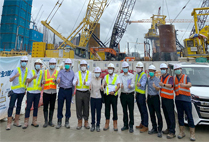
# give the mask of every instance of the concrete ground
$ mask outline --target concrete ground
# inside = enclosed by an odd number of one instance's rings
[[[129,131],[121,131],[120,129],[123,125],[123,118],[122,107],[119,100],[118,102],[118,125],[119,131],[117,132],[113,131],[112,120],[111,122],[109,130],[105,131],[102,130],[104,126],[105,121],[104,110],[104,106],[103,104],[102,112],[101,127],[101,132],[89,132],[91,131],[84,128],[80,130],[76,130],[77,122],[75,104],[71,104],[71,113],[72,115],[70,120],[70,124],[71,128],[66,130],[65,126],[58,130],[54,127],[50,127],[44,128],[42,126],[44,122],[43,111],[43,107],[39,107],[38,118],[38,123],[41,125],[37,128],[30,126],[25,130],[21,129],[23,128],[14,127],[14,125],[10,131],[5,130],[6,126],[6,122],[0,121],[0,142],[11,141],[41,141],[39,142],[46,141],[57,141],[55,142],[64,141],[102,141],[100,142],[110,141],[114,142],[119,141],[149,141],[149,142],[153,141],[157,142],[158,141],[164,142],[171,141],[189,141],[189,129],[187,126],[185,132],[186,132],[186,136],[184,139],[180,140],[176,138],[168,140],[164,134],[162,138],[158,138],[156,134],[154,135],[150,135],[147,133],[140,133],[138,129],[135,129],[135,125],[139,125],[140,121],[140,115],[136,103],[135,104],[135,116],[134,114],[135,119],[134,133],[129,133]],[[209,126],[196,126],[196,141],[200,142],[201,141],[209,141]],[[57,108],[56,108],[53,122],[56,124],[57,119],[56,116]],[[22,125],[24,121],[24,115],[22,115],[20,119]],[[165,119],[163,119],[164,127],[163,125],[164,130],[166,128]],[[151,129],[151,124],[149,121],[149,129]],[[176,130],[178,135],[178,125],[176,125],[177,129]],[[32,118],[30,118],[30,125],[32,121]],[[89,121],[90,124],[91,117]],[[65,109],[63,112],[65,113]],[[64,118],[63,123],[64,125]],[[32,112],[31,115],[32,117]]]

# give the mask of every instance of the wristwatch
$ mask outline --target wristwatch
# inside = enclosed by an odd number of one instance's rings
[[[164,86],[165,88],[165,83]]]

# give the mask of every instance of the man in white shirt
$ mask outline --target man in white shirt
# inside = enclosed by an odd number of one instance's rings
[[[85,122],[84,126],[87,130],[88,129],[90,128],[88,123],[89,113],[89,107],[90,95],[89,88],[91,80],[91,72],[87,70],[87,62],[84,60],[83,59],[80,63],[80,65],[81,71],[76,72],[73,82],[73,85],[76,86],[76,96],[75,94],[76,100],[76,111],[78,120],[78,124],[77,128],[79,131],[82,127],[82,118],[84,118]]]
[[[106,95],[105,100],[105,114],[106,120],[105,127],[102,129],[105,131],[109,129],[110,110],[110,108],[111,104],[112,105],[113,113],[113,126],[114,131],[118,131],[117,124],[117,118],[118,120],[117,113],[117,105],[118,95],[118,91],[120,87],[120,80],[118,75],[114,73],[114,68],[115,70],[114,64],[110,63],[108,66],[108,72],[109,74],[104,77],[104,86]]]
[[[121,129],[121,131],[128,130],[129,128],[129,132],[132,133],[133,133],[134,117],[134,93],[135,87],[134,89],[135,79],[133,74],[128,72],[129,68],[129,64],[127,62],[123,62],[122,65],[123,73],[119,75],[120,80],[121,84],[121,93],[120,97],[121,103],[123,110],[123,119],[124,125]],[[129,119],[128,118],[128,110],[126,109],[129,109]],[[129,120],[129,124],[128,121],[128,119]]]

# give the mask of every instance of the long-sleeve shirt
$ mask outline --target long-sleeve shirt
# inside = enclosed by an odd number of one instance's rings
[[[76,86],[76,85],[77,80],[79,85],[80,84],[78,72],[76,72],[73,82],[73,85]],[[88,79],[88,80],[85,85],[88,86],[90,86],[91,80],[91,73],[89,70]],[[86,77],[87,71],[83,72],[81,72],[82,78],[82,79],[83,84]],[[82,91],[86,91],[89,89],[75,89],[77,90]]]
[[[40,74],[40,69],[38,73],[36,69],[35,71],[36,75],[37,75],[36,82],[38,82]],[[33,75],[31,70],[28,74],[27,79],[30,79],[34,76]],[[42,92],[38,90],[37,90],[33,91],[27,91],[30,93],[35,93],[33,94],[40,93]],[[28,87],[33,87],[34,84],[33,83],[34,80],[32,80],[28,85]],[[41,82],[39,83],[42,83],[44,73],[43,71],[41,78]],[[41,87],[41,84],[40,85]]]
[[[110,85],[112,86],[111,89],[109,87],[110,90],[115,91],[115,89],[118,83],[119,85],[120,83],[120,81],[119,76],[116,80],[115,85]],[[112,76],[109,75],[109,84],[111,84],[114,78],[115,75],[114,72]],[[104,78],[104,84],[106,81],[107,74]],[[107,83],[107,85],[108,85],[108,84]]]
[[[100,92],[102,83],[101,85],[101,78],[97,79],[94,77],[93,76],[90,84],[91,86],[91,97],[94,98],[101,98],[101,93]]]
[[[72,88],[73,86],[74,73],[73,70],[66,71],[65,69],[61,70],[60,70],[57,77],[57,81],[60,77],[60,83],[58,85],[59,87],[67,89],[65,88]]]
[[[146,74],[143,74],[139,82],[141,86],[139,87],[138,88],[138,89],[145,90],[146,90],[147,76]],[[141,73],[143,72],[139,73],[138,72],[138,76],[137,80],[138,81],[139,78]],[[136,83],[137,86],[137,82]],[[137,75],[137,74],[136,73],[136,75]],[[136,79],[136,76],[135,77]]]
[[[153,81],[155,85],[160,88],[162,86],[159,85],[160,79],[155,76],[155,77],[151,79],[150,77],[148,80],[148,95],[159,95],[159,91],[156,90],[153,86]]]
[[[14,89],[13,92],[18,94],[23,93],[25,93],[26,89],[25,91],[25,88],[21,88],[19,89]],[[15,86],[19,84],[19,77],[16,77],[12,82],[12,86]],[[25,74],[26,69],[24,69],[20,67],[22,76],[22,81],[23,81]],[[11,78],[17,74],[18,72],[17,68],[15,69],[14,70],[10,76],[9,78]],[[28,70],[28,74],[30,72],[29,68]],[[26,81],[25,82],[26,84]]]
[[[120,81],[120,87],[123,83],[124,88],[121,88],[121,92],[125,93],[129,93],[134,92],[135,88],[134,84],[135,86],[135,78],[133,74],[132,73],[128,73],[126,76],[124,73],[119,75]],[[130,89],[129,90],[128,86],[131,85],[132,88]],[[128,84],[129,82],[130,84]]]

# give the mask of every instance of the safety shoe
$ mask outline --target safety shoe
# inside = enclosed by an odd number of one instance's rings
[[[167,136],[167,139],[171,139],[177,136],[173,133],[169,133]]]
[[[25,118],[23,127],[22,128],[22,129],[26,129],[28,126],[29,118]]]
[[[84,126],[86,129],[90,129],[90,127],[88,123],[88,120],[85,120]]]
[[[68,130],[70,127],[69,122],[69,118],[66,118],[65,122],[65,126]]]
[[[14,124],[13,125],[17,127],[21,127],[23,125],[19,124],[19,116],[21,116],[16,114],[15,117]]]
[[[78,124],[76,129],[79,130],[82,128],[82,119],[80,120],[78,120]]]
[[[159,138],[162,138],[162,131],[159,131],[157,135]]]
[[[148,134],[157,134],[158,133],[156,129],[150,129],[152,130],[148,131]]]
[[[128,130],[128,128],[129,127],[125,126],[121,128],[121,132],[122,131]]]
[[[92,124],[90,131],[92,132],[95,131],[95,124]]]
[[[39,127],[39,124],[37,124],[37,117],[33,117],[33,121],[31,125],[31,126],[38,127]]]
[[[100,126],[96,126],[96,131],[99,132],[100,132]]]
[[[62,119],[58,119],[58,120],[57,124],[56,129],[60,129],[62,125]]]
[[[113,129],[114,131],[118,131],[117,124],[117,120],[114,120],[113,123]]]
[[[133,133],[134,132],[133,127],[130,127],[129,130],[130,133]]]
[[[143,126],[141,130],[140,128],[140,133],[143,133],[148,131],[148,127]]]
[[[178,137],[178,139],[181,139],[185,137],[184,128],[184,126],[179,126],[179,130],[180,130]]]
[[[48,125],[52,127],[54,127],[55,126],[52,121],[53,117],[53,115],[54,111],[50,111],[49,114],[49,120]]]
[[[106,119],[105,127],[102,129],[105,131],[109,129],[109,121],[110,123],[109,119]]]
[[[137,129],[142,129],[143,128],[143,124],[142,126],[141,122],[139,126],[136,126]]]
[[[6,130],[10,130],[11,129],[12,117],[8,117],[7,120],[7,125]]]
[[[195,128],[190,128],[190,139],[191,141],[195,141],[196,140],[195,137]]]
[[[167,129],[161,132],[164,134],[169,134],[169,130]]]

